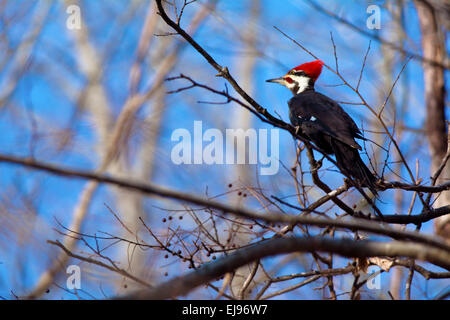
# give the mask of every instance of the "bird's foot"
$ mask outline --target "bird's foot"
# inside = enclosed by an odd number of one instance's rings
[[[295,135],[298,135],[300,131],[300,126],[295,126]]]
[[[312,165],[312,170],[316,171],[322,167],[324,158],[326,157],[324,156],[319,160],[314,162],[313,167]]]
[[[322,159],[318,161],[313,162],[315,163],[313,164],[311,169],[314,171],[315,171],[319,170],[322,166]]]
[[[321,165],[322,167],[323,161],[325,158],[325,156],[323,156],[318,162],[317,160],[317,165],[318,165],[320,169]]]

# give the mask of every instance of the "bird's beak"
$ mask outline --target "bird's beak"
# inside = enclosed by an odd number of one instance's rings
[[[282,77],[278,78],[277,78],[266,80],[266,82],[270,82],[275,83],[283,84],[285,83],[285,79]]]

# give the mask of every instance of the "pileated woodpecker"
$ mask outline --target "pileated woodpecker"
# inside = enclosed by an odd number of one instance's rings
[[[298,66],[292,69],[285,75],[279,78],[267,80],[267,82],[272,82],[282,84],[292,91],[295,96],[288,101],[290,122],[295,126],[318,147],[327,153],[335,155],[337,165],[343,174],[351,177],[361,187],[367,187],[376,195],[376,176],[369,170],[360,157],[358,150],[362,150],[360,146],[355,140],[355,138],[366,140],[350,116],[344,111],[338,103],[326,96],[315,91],[314,85],[322,70],[323,61],[315,60]]]

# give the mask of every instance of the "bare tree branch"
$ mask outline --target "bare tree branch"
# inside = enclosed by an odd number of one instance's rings
[[[365,240],[357,241],[346,239],[338,240],[318,237],[308,238],[291,237],[289,238],[275,239],[264,241],[246,248],[240,249],[214,262],[208,264],[190,273],[175,278],[149,290],[144,290],[120,297],[118,299],[169,299],[185,295],[195,288],[214,280],[224,274],[249,263],[265,257],[294,252],[330,252],[349,257],[358,257],[363,258],[375,256],[383,256],[394,257],[403,256],[428,261],[450,271],[450,252],[432,248],[427,248],[426,246],[407,242],[397,241],[386,243]]]
[[[134,182],[129,179],[114,178],[103,174],[84,171],[79,171],[64,169],[58,167],[37,162],[31,159],[23,159],[0,155],[0,161],[24,165],[33,168],[46,171],[58,175],[87,179],[101,183],[107,183],[141,192],[145,194],[157,195],[162,197],[175,199],[193,204],[215,209],[224,213],[232,213],[253,220],[262,220],[270,222],[279,222],[291,224],[308,224],[318,226],[333,226],[367,231],[386,235],[397,238],[409,239],[428,244],[450,251],[450,246],[449,246],[431,237],[426,236],[416,232],[402,231],[391,229],[386,226],[381,226],[377,223],[362,219],[355,218],[350,221],[343,220],[321,219],[304,216],[298,216],[274,213],[263,215],[244,208],[234,207],[215,201],[188,194],[181,192],[168,189],[155,185],[138,182]],[[430,220],[430,215],[442,215],[450,213],[450,206],[435,209],[439,212],[425,213],[421,218]],[[412,223],[416,223],[414,216],[405,216],[402,222],[406,221],[406,218],[412,219]],[[392,220],[399,219],[403,219],[396,216],[388,216]]]

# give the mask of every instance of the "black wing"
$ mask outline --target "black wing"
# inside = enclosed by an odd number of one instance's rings
[[[359,129],[351,117],[334,101],[326,96],[314,91],[307,91],[295,96],[288,102],[290,110],[290,119],[293,125],[299,125],[305,121],[314,122],[316,127],[320,128],[322,133],[330,136],[354,148],[361,150],[361,147],[355,142],[354,138],[364,139]]]

